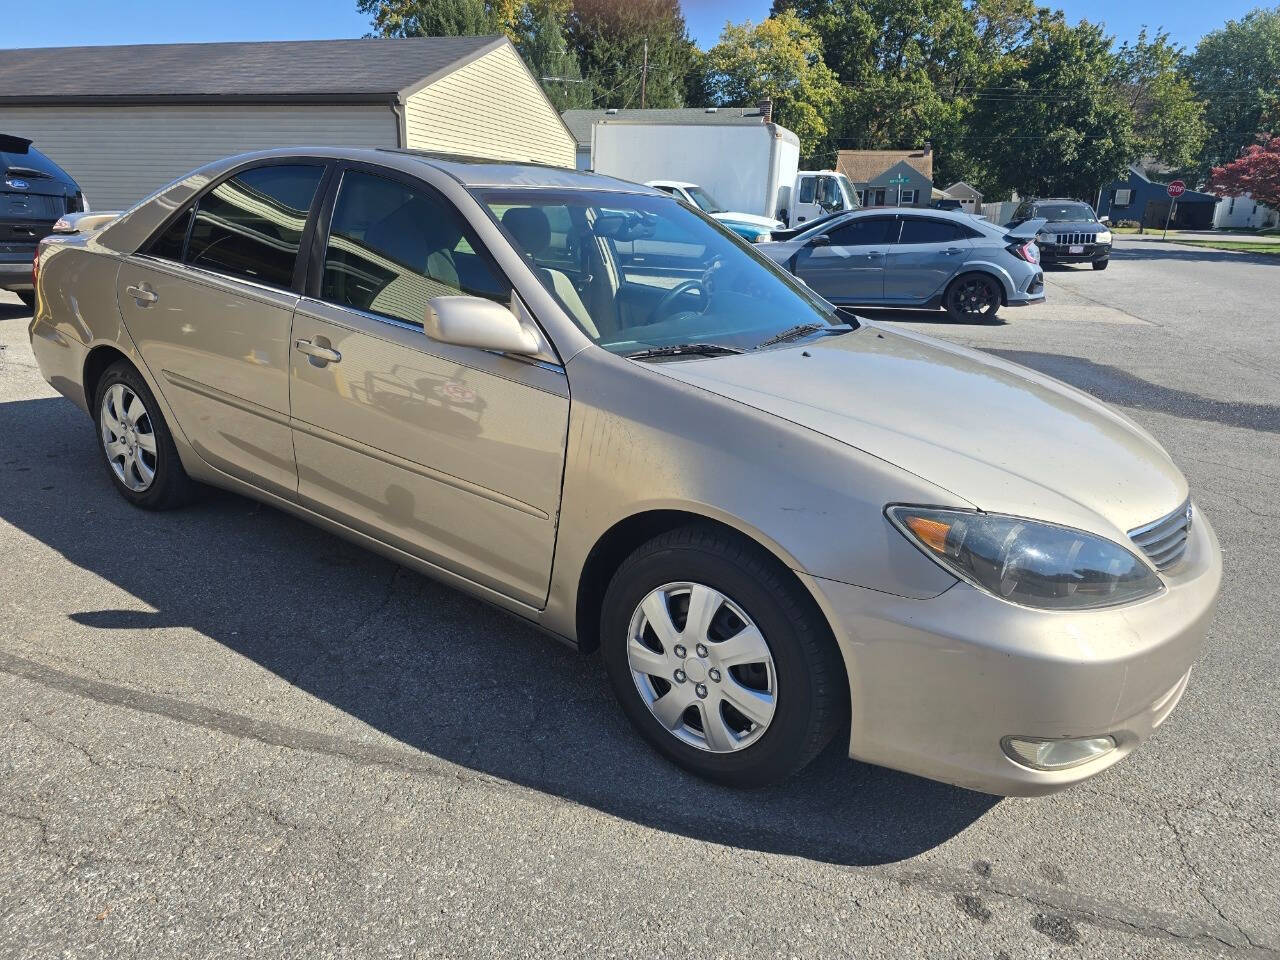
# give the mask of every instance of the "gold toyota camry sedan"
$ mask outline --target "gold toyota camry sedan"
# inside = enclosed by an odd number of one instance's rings
[[[209,483],[259,499],[522,616],[587,652],[598,648],[620,704],[640,734],[675,763],[710,779],[742,786],[776,781],[801,768],[838,733],[854,758],[997,794],[1045,794],[1097,774],[1135,749],[1179,703],[1211,618],[1223,574],[1219,546],[1179,470],[1153,438],[1127,418],[1072,388],[1014,364],[842,313],[701,213],[646,187],[564,169],[443,159],[402,151],[296,149],[238,156],[198,169],[96,231],[44,241],[38,257],[32,343],[44,377],[94,419],[106,477],[140,509],[177,508]]]

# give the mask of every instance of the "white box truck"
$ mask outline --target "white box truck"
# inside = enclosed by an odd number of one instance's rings
[[[740,123],[663,123],[607,117],[592,125],[592,166],[596,172],[635,182],[665,181],[695,184],[703,188],[728,214],[737,213],[774,220],[787,208],[798,170],[799,140],[793,132],[777,124],[746,118]]]

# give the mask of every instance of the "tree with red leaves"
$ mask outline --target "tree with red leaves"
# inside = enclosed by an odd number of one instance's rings
[[[1258,202],[1274,209],[1280,209],[1280,135],[1271,136],[1265,134],[1258,137],[1259,142],[1244,149],[1236,160],[1226,165],[1212,168],[1209,190],[1220,197],[1249,195]]]

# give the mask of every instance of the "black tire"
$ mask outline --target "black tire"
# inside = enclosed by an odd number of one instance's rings
[[[1094,270],[1106,270],[1109,263],[1109,259],[1105,259],[1101,260],[1096,260],[1091,263]]]
[[[653,747],[682,768],[712,781],[738,787],[758,787],[788,778],[810,762],[846,722],[848,698],[846,676],[835,641],[817,606],[776,559],[748,539],[712,525],[693,524],[662,534],[634,551],[618,569],[605,594],[601,623],[602,655],[614,691],[632,724]],[[732,752],[716,753],[685,743],[656,718],[641,695],[628,663],[627,648],[633,613],[651,591],[676,581],[706,584],[724,595],[750,617],[763,635],[773,661],[775,711],[757,740]]]
[[[957,322],[989,321],[995,319],[1001,304],[1001,293],[999,284],[995,279],[984,274],[971,273],[957,278],[948,289],[944,298],[944,306],[950,318]]]
[[[99,380],[95,393],[93,409],[99,447],[104,466],[113,485],[124,498],[137,507],[150,510],[170,510],[186,505],[199,495],[201,487],[188,476],[180,460],[170,432],[153,394],[137,370],[126,361],[119,361],[108,368]],[[123,384],[141,400],[146,410],[145,418],[155,439],[154,476],[147,488],[141,491],[131,490],[116,472],[107,453],[103,435],[103,402],[108,391],[116,384]]]
[[[35,290],[20,290],[15,292],[23,304],[29,309],[35,309]]]

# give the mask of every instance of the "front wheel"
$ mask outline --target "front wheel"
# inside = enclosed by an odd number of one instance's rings
[[[711,526],[693,525],[665,533],[636,550],[620,567],[607,590],[602,617],[602,654],[611,683],[627,716],[646,740],[669,759],[699,776],[732,786],[760,786],[782,780],[801,769],[828,743],[844,718],[847,699],[844,671],[833,637],[812,601],[768,553],[738,535]]]
[[[1106,270],[1109,263],[1109,259],[1099,260],[1093,261],[1092,266],[1094,270]]]
[[[994,319],[1001,304],[1000,290],[995,280],[984,275],[973,274],[958,278],[948,290],[945,299],[945,307],[952,321],[970,322]]]

